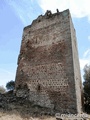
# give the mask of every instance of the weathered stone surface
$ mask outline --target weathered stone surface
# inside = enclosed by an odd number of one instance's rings
[[[49,120],[49,119],[52,115],[52,118],[50,120],[73,120],[71,119],[76,120],[88,120],[90,119],[90,115],[88,115],[84,113],[78,115],[74,114],[63,114],[63,116],[60,116],[60,113],[57,113],[57,115],[55,115],[55,111],[51,109],[43,107],[40,106],[35,104],[34,102],[30,102],[27,95],[25,98],[25,96],[23,97],[18,97],[12,92],[14,91],[10,91],[10,92],[4,94],[0,94],[0,120],[7,120],[5,119],[12,120],[20,120],[18,119],[23,120],[36,120],[35,118],[37,117],[37,120]],[[83,117],[78,117],[81,116]],[[30,119],[31,118],[33,119]]]
[[[20,54],[18,60],[18,65],[16,77],[16,82],[15,80],[16,86],[15,85],[16,91],[16,95],[20,97],[21,96],[22,97],[26,95],[30,101],[32,101],[36,104],[42,106],[53,109],[57,112],[57,111],[61,113],[71,113],[73,114],[80,113],[82,108],[81,101],[81,81],[79,64],[77,48],[76,37],[75,32],[71,18],[69,11],[70,10],[65,10],[65,11],[52,14],[51,11],[47,11],[45,15],[43,17],[42,15],[32,22],[32,24],[24,28],[21,47]],[[26,90],[25,88],[26,85]]]
[[[28,117],[33,116],[40,116],[44,115],[48,116],[46,115],[50,116],[54,116],[54,112],[55,114],[54,110],[53,110],[49,108],[39,106],[41,105],[37,105],[33,102],[30,102],[29,98],[28,100],[28,96],[18,97],[13,93],[13,91],[8,93],[2,94],[0,94],[0,112],[5,112],[3,113],[10,111],[8,112],[12,112],[14,115],[17,111],[18,114],[25,118],[27,117],[25,116],[30,116]]]

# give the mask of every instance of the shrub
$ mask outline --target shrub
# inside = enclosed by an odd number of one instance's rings
[[[3,86],[0,86],[0,92],[1,94],[5,93],[6,90],[5,89]]]
[[[15,86],[15,81],[11,80],[12,81],[9,81],[6,85],[7,90],[14,90]]]

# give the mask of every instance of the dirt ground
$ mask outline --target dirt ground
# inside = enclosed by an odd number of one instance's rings
[[[12,114],[8,113],[10,114],[6,113],[0,112],[0,120],[57,120],[53,117],[47,117],[49,116],[45,117],[47,116],[37,117],[29,117],[23,118],[17,113],[10,113]]]

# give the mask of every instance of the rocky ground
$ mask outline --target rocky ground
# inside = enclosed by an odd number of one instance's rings
[[[0,120],[56,120],[55,115],[55,111],[47,108],[44,108],[40,106],[36,105],[32,102],[28,101],[28,98],[27,97],[21,98],[23,97],[16,97],[16,95],[12,92],[14,91],[10,91],[10,92],[4,94],[0,94]],[[90,115],[88,118],[84,118],[81,120],[90,120],[89,117],[90,119]],[[65,120],[68,118],[63,119]],[[60,120],[59,118],[58,120]],[[74,120],[76,120],[75,118]]]
[[[54,111],[51,111],[53,110],[47,108],[43,108],[37,105],[36,105],[32,102],[31,104],[30,100],[29,102],[27,97],[25,98],[16,97],[14,93],[13,92],[12,90],[11,92],[9,92],[5,94],[0,94],[0,120],[56,120],[55,118]]]

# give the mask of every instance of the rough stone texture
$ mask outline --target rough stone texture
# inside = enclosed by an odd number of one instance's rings
[[[55,111],[49,108],[38,106],[40,105],[35,105],[35,103],[34,102],[30,102],[30,99],[29,101],[28,96],[21,97],[17,97],[13,92],[14,91],[9,91],[9,92],[2,94],[0,94],[0,120],[7,120],[5,119],[10,120],[72,120],[73,117],[73,120],[88,120],[90,119],[90,115],[88,115],[84,113],[80,115],[79,113],[79,116],[75,114],[74,113],[72,117],[72,114],[63,114],[63,115],[62,117],[60,113],[55,114]]]
[[[11,118],[15,120],[19,120],[19,118],[18,117],[22,118],[20,120],[33,120],[35,119],[31,119],[29,118],[33,117],[31,118],[36,117],[38,118],[37,120],[42,120],[40,119],[39,119],[40,117],[44,117],[44,115],[46,119],[47,117],[47,120],[48,120],[48,117],[52,117],[50,116],[54,117],[55,120],[55,116],[54,114],[55,112],[49,108],[42,107],[38,105],[37,106],[34,102],[30,102],[28,98],[29,97],[23,96],[25,97],[18,97],[12,92],[14,91],[10,91],[10,92],[2,94],[0,94],[0,120],[4,120],[8,119],[6,120],[11,120]],[[17,117],[13,118],[15,117],[11,115],[15,115]],[[4,117],[6,118],[3,118]]]
[[[42,15],[32,22],[32,24],[24,28],[20,53],[18,60],[18,65],[15,84],[16,84],[15,89],[16,87],[16,95],[20,97],[27,95],[30,101],[34,101],[35,104],[53,109],[61,113],[71,113],[73,114],[80,113],[82,108],[81,107],[81,81],[79,64],[77,48],[75,31],[72,22],[69,10],[65,10],[65,11],[52,14],[50,11],[47,11],[45,15],[43,17]]]

